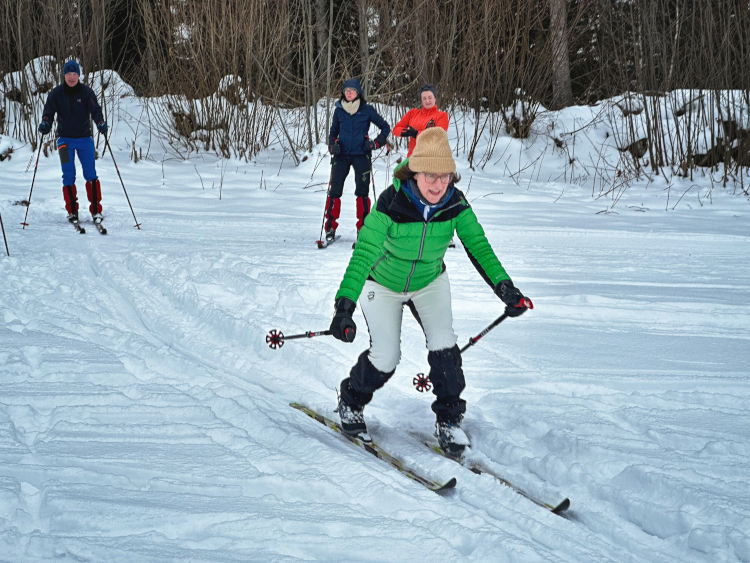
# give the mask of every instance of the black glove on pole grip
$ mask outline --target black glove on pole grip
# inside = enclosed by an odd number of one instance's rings
[[[331,334],[340,341],[349,343],[354,341],[356,334],[356,325],[352,318],[353,313],[356,308],[356,304],[351,300],[345,297],[341,297],[336,302],[336,311],[330,326]]]

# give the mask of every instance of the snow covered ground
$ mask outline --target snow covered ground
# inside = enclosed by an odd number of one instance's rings
[[[57,157],[41,158],[25,231],[20,228],[33,169],[24,172],[33,152],[18,143],[11,159],[0,163],[0,206],[12,257],[0,255],[0,561],[277,561],[730,562],[750,560],[750,209],[746,198],[716,187],[701,179],[673,210],[672,205],[690,185],[635,184],[614,206],[592,197],[592,187],[545,181],[560,161],[518,183],[504,175],[503,163],[473,172],[459,156],[463,187],[507,271],[536,305],[533,311],[504,323],[464,354],[468,408],[464,426],[473,442],[473,454],[514,483],[553,503],[568,496],[573,504],[564,518],[549,513],[487,476],[479,476],[428,451],[412,435],[432,432],[431,395],[416,393],[411,379],[427,368],[425,342],[415,321],[405,313],[402,363],[365,412],[374,440],[401,460],[436,480],[459,479],[456,490],[441,497],[412,482],[287,405],[300,401],[333,417],[336,387],[367,343],[365,322],[357,311],[358,339],[348,346],[329,337],[292,341],[274,352],[263,341],[271,328],[290,334],[329,327],[335,293],[350,256],[355,233],[353,185],[349,178],[343,203],[342,240],[326,250],[317,250],[329,165],[321,145],[297,168],[277,150],[265,150],[250,164],[202,155],[185,162],[173,159],[130,161],[126,126],[115,123],[111,144],[142,230],[137,230],[109,154],[97,162],[109,235],[77,234],[65,219]],[[502,305],[474,270],[460,245],[445,257],[452,283],[455,324],[462,345],[502,313]],[[374,162],[377,193],[387,185],[387,158]]]

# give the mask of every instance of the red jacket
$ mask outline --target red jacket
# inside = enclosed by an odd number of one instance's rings
[[[403,130],[410,126],[420,133],[426,129],[428,124],[432,121],[432,126],[437,126],[443,128],[447,133],[449,124],[449,118],[447,113],[439,111],[435,105],[431,109],[427,110],[423,108],[409,110],[404,117],[397,123],[393,129],[393,135],[399,137]],[[416,139],[412,137],[409,141],[407,157],[411,155],[416,145]]]

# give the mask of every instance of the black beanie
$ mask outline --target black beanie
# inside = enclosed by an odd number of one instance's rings
[[[428,83],[421,86],[419,92],[421,98],[421,94],[428,91],[433,93],[436,99],[437,97],[437,93],[435,87],[431,84]]]

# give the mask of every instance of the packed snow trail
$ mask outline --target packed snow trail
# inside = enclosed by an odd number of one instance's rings
[[[325,192],[307,190],[315,158],[293,168],[269,150],[250,164],[233,163],[223,178],[222,201],[216,189],[202,189],[194,164],[207,187],[222,174],[215,160],[129,163],[126,150],[113,145],[143,230],[137,231],[110,160],[99,161],[108,236],[80,236],[65,221],[56,159],[41,159],[27,230],[18,227],[26,208],[12,204],[24,197],[31,175],[22,173],[31,149],[22,149],[0,168],[4,180],[0,202],[12,256],[0,259],[0,525],[4,560],[26,562],[64,558],[95,561],[347,561],[750,561],[749,406],[747,346],[750,335],[750,248],[747,202],[717,191],[713,206],[664,213],[663,191],[634,186],[621,203],[621,214],[596,214],[603,207],[584,190],[569,186],[535,182],[524,187],[460,165],[473,206],[504,266],[535,305],[534,311],[504,323],[465,353],[467,416],[464,424],[477,456],[513,482],[542,497],[570,496],[573,505],[567,519],[548,513],[486,476],[477,476],[426,450],[411,435],[432,433],[431,395],[415,392],[411,378],[428,367],[418,323],[405,314],[401,365],[365,412],[373,437],[393,454],[436,479],[457,475],[459,487],[444,499],[405,478],[287,405],[294,400],[331,413],[336,387],[367,343],[365,320],[356,312],[360,335],[350,346],[326,337],[290,342],[274,352],[264,342],[270,328],[292,333],[326,329],[354,237],[354,200],[348,183],[342,206],[342,243],[320,252],[315,245]],[[445,257],[452,285],[455,326],[461,346],[502,312],[502,305],[476,273],[460,246]],[[375,176],[380,193],[387,172],[376,160]],[[257,189],[261,169],[277,188]],[[320,165],[313,181],[326,182],[327,170]]]

